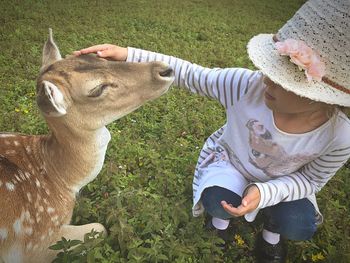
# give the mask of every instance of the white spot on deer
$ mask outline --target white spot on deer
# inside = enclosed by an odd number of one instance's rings
[[[20,221],[23,222],[25,218],[25,211],[22,210],[21,216],[20,217]]]
[[[28,168],[33,175],[35,173],[34,168],[29,162],[28,167]]]
[[[33,246],[32,242],[29,242],[26,246],[26,250],[28,251],[32,249]]]
[[[48,195],[50,195],[50,191],[46,188],[45,189],[45,193]]]
[[[22,180],[26,180],[25,174],[20,170],[18,170],[18,173]]]
[[[48,202],[46,198],[43,198],[43,201],[47,206]]]
[[[16,151],[14,150],[8,150],[5,152],[7,155],[11,155],[16,154]]]
[[[28,180],[30,177],[30,173],[26,172],[25,171],[25,175]]]
[[[19,142],[15,140],[14,143],[14,144],[17,148],[20,144]]]
[[[15,185],[14,184],[10,182],[6,182],[6,184],[5,184],[7,189],[10,191],[14,191],[15,189]]]
[[[24,229],[24,233],[28,235],[32,235],[33,233],[33,228],[29,227],[25,228]]]
[[[22,231],[22,221],[20,218],[16,220],[15,221],[13,224],[13,228],[16,235],[20,235]]]
[[[42,241],[47,237],[44,235],[42,235],[40,238],[41,242]]]
[[[1,132],[0,137],[13,137],[16,135],[9,133],[2,133]]]
[[[26,195],[27,195],[27,198],[29,202],[32,202],[32,198],[31,193],[28,192]]]
[[[38,210],[41,214],[44,210],[43,206],[39,206],[38,209]]]
[[[47,210],[48,213],[50,214],[54,212],[56,210],[54,208],[50,207],[48,207]]]
[[[38,179],[36,178],[35,182],[37,187],[39,188],[41,185]]]
[[[26,146],[25,148],[27,153],[30,154],[32,151],[30,146]]]
[[[17,174],[16,173],[15,177],[18,182],[21,182],[21,180]]]
[[[31,216],[29,211],[25,211],[24,216],[27,221],[30,221]]]
[[[43,209],[40,203],[40,201],[38,198],[35,203],[34,207],[40,211],[41,212],[43,212]]]
[[[50,236],[52,236],[53,232],[54,231],[50,228],[49,227],[48,234]]]
[[[6,239],[8,235],[8,230],[4,228],[0,228],[0,241],[2,241]]]

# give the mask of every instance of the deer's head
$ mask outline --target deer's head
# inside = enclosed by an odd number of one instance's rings
[[[98,129],[119,118],[129,113],[148,101],[157,98],[165,92],[174,80],[173,73],[169,66],[161,62],[135,63],[108,61],[91,54],[77,57],[71,56],[63,60],[52,36],[51,28],[49,38],[44,45],[41,71],[37,83],[37,104],[48,123],[61,123],[68,128],[93,130]]]

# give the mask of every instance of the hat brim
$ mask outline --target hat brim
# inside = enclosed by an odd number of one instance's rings
[[[273,34],[259,34],[250,40],[247,46],[248,54],[251,60],[257,68],[261,70],[262,73],[270,78],[274,82],[280,85],[285,89],[294,93],[300,96],[308,98],[315,101],[320,101],[329,104],[334,104],[347,107],[350,107],[350,95],[334,88],[326,83],[314,81],[309,82],[306,77],[305,72],[298,69],[298,66],[291,62],[289,56],[283,56],[278,53],[275,47],[275,44],[273,40]]]

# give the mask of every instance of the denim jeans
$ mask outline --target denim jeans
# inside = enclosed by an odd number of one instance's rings
[[[287,202],[282,202],[276,205],[262,209],[264,221],[264,228],[272,232],[281,234],[282,237],[292,240],[298,240],[298,241],[311,239],[316,231],[316,212],[314,206],[308,199],[304,198],[299,200]],[[234,217],[225,211],[221,205],[221,201],[224,200],[228,203],[232,204],[234,207],[238,207],[241,203],[241,197],[235,193],[227,189],[218,186],[214,186],[205,189],[202,194],[201,199],[203,205],[208,214],[214,217],[225,219],[229,219]]]

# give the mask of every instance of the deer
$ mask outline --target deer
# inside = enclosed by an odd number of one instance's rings
[[[93,230],[106,234],[106,228],[100,223],[80,225],[70,225],[77,194],[81,188],[93,180],[99,173],[103,166],[105,155],[111,136],[106,126],[112,122],[130,113],[144,104],[159,97],[167,91],[174,80],[173,70],[165,63],[159,62],[136,63],[112,61],[100,58],[93,54],[62,57],[53,37],[52,30],[49,28],[49,36],[43,47],[42,62],[36,85],[36,101],[39,110],[47,124],[50,133],[42,135],[28,135],[16,133],[0,133],[0,262],[9,263],[51,262],[56,256],[57,251],[50,250],[49,246],[62,239],[83,240],[85,235]]]

